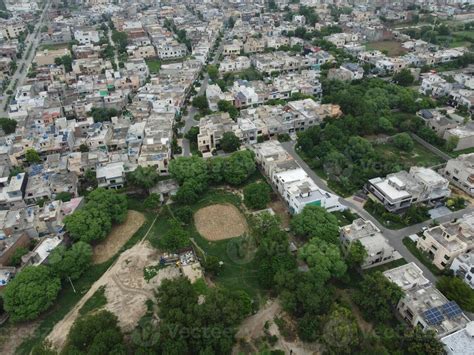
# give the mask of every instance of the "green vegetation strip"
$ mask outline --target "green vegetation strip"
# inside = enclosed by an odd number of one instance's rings
[[[410,238],[406,237],[403,239],[403,243],[412,254],[424,265],[435,275],[439,276],[443,275],[443,271],[439,270],[431,261],[428,255],[416,247],[416,243],[411,240]]]

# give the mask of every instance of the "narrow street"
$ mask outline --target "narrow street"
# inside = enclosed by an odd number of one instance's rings
[[[24,54],[22,58],[17,61],[17,68],[14,74],[11,78],[9,85],[4,91],[13,90],[16,81],[17,83],[16,87],[22,86],[25,79],[27,75],[29,66],[30,66],[35,56],[37,48],[41,40],[41,28],[45,23],[47,13],[51,4],[51,1],[48,1],[44,7],[43,11],[38,22],[35,24],[33,32],[28,35],[25,41],[25,45]],[[4,117],[8,117],[8,112],[4,110],[4,106],[9,95],[4,94],[4,98],[0,105],[0,116]],[[31,46],[31,50],[29,50]]]
[[[186,134],[192,127],[197,125],[200,122],[193,118],[195,114],[199,111],[190,104],[188,114],[184,117],[185,121],[185,125],[183,130],[183,134]],[[196,95],[197,96],[205,95],[209,80],[209,76],[205,71],[201,85]],[[224,38],[221,41],[219,46],[215,52],[213,60],[211,64],[215,65],[219,63],[219,58],[223,50]],[[190,145],[188,139],[184,138],[182,140],[183,156],[191,156]]]

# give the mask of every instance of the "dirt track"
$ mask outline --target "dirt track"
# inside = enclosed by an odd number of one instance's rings
[[[117,253],[120,249],[136,232],[143,224],[145,222],[145,218],[143,214],[129,209],[125,222],[119,225],[114,226],[106,239],[94,247],[93,252],[93,264],[99,264],[104,262]]]

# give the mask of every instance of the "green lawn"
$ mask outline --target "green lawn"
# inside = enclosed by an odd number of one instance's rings
[[[407,51],[401,46],[401,42],[393,40],[391,41],[382,41],[372,42],[366,43],[366,45],[367,49],[372,50],[386,51],[388,56],[392,57],[402,55],[406,53]]]
[[[437,268],[431,261],[431,260],[428,255],[416,247],[416,243],[411,240],[410,238],[406,237],[403,239],[403,243],[412,254],[423,264],[435,275],[439,276],[443,275],[443,271]]]
[[[381,158],[385,158],[389,161],[397,160],[406,170],[413,166],[421,166],[428,167],[436,165],[443,163],[443,160],[429,151],[417,142],[414,142],[414,149],[410,152],[405,152],[400,150],[390,143],[379,144],[374,146],[375,151],[380,154]]]
[[[211,242],[203,238],[197,231],[193,222],[186,227],[191,237],[200,249],[203,250],[206,256],[212,255],[218,257],[224,264],[222,272],[215,279],[215,281],[225,287],[233,290],[238,289],[245,291],[253,298],[261,300],[263,296],[263,291],[258,284],[257,275],[257,261],[253,258],[256,250],[251,236],[246,236],[219,241]],[[234,205],[244,214],[240,197],[234,194],[217,189],[210,189],[201,199],[201,200],[191,207],[195,212],[203,207],[214,204],[222,204],[226,203]],[[161,234],[166,232],[169,227],[169,218],[172,218],[172,211],[180,206],[172,205],[163,210],[158,219],[153,232]],[[243,257],[238,256],[235,252],[237,247],[243,247],[246,251]],[[259,173],[250,179],[254,181],[261,178]]]
[[[388,263],[374,267],[364,270],[364,273],[367,273],[382,272],[407,264],[406,260],[403,258],[399,258],[401,259],[394,260]]]
[[[338,219],[338,223],[340,227],[348,225],[352,223],[355,219],[360,218],[360,216],[355,213],[352,212],[348,209],[343,212],[339,212],[339,211],[330,213],[332,214]]]
[[[45,44],[39,46],[38,51],[49,50],[55,50],[59,49],[68,48],[68,44]]]
[[[158,59],[147,59],[145,60],[150,72],[150,74],[158,74],[161,66],[161,61]]]

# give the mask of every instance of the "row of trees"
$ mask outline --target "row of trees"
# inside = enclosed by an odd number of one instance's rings
[[[215,184],[226,183],[235,186],[243,184],[249,177],[255,173],[256,169],[254,158],[254,153],[248,150],[242,150],[234,153],[228,157],[217,157],[207,160],[197,156],[189,157],[180,157],[171,161],[169,167],[170,175],[177,180],[180,185],[179,190],[174,198],[178,203],[187,204],[195,203],[206,190],[210,184]]]

